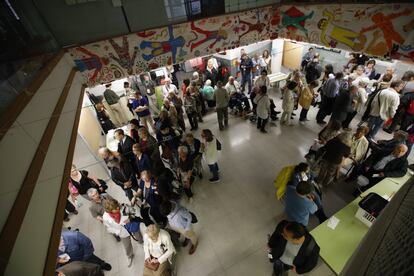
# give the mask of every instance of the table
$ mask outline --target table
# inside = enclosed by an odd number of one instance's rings
[[[109,150],[113,151],[117,151],[118,149],[118,144],[119,142],[115,139],[114,134],[114,133],[116,129],[113,129],[109,130],[106,136],[106,146]],[[126,135],[129,135],[129,127],[127,124],[120,129],[124,129],[123,130]]]
[[[338,275],[340,274],[348,260],[352,255],[367,232],[369,228],[354,216],[359,208],[358,203],[362,198],[356,198],[356,199],[335,214],[334,214],[340,221],[334,230],[327,226],[328,220],[321,224],[310,232],[311,233],[320,247],[320,256],[331,269]],[[397,192],[407,181],[411,177],[410,170],[406,175],[400,178],[386,178],[373,187],[364,192],[361,196],[364,196],[371,192],[375,192],[381,196],[390,196]]]
[[[280,82],[287,79],[288,75],[283,73],[279,72],[277,73],[276,73],[268,75],[270,82],[271,86],[273,83],[275,88],[276,87],[279,88],[280,84]]]

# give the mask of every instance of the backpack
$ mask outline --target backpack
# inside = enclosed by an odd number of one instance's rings
[[[276,197],[279,201],[284,195],[286,190],[286,187],[288,183],[292,177],[294,171],[295,165],[291,165],[293,166],[287,166],[283,168],[282,169],[277,176],[274,182],[274,183],[276,190]]]

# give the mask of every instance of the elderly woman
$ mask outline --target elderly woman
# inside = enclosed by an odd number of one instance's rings
[[[177,126],[178,128],[178,114],[176,109],[174,105],[170,102],[168,98],[165,98],[162,106],[161,111],[167,111],[168,115],[168,117],[172,126],[176,128]]]
[[[351,148],[352,134],[348,132],[343,132],[336,137],[328,141],[325,146],[320,149],[322,158],[321,156],[320,171],[317,180],[318,184],[323,187],[327,187],[338,175],[340,166],[345,158],[349,157],[351,152]]]
[[[351,151],[349,156],[343,161],[342,166],[348,166],[352,164],[356,164],[362,162],[368,150],[369,144],[368,140],[365,137],[369,130],[369,128],[365,126],[359,126],[356,131],[352,137],[351,144]]]
[[[189,93],[186,93],[184,96],[184,106],[191,128],[190,130],[196,130],[198,129],[197,110],[197,106],[195,97]]]
[[[88,196],[87,198],[87,193],[88,189],[92,188],[96,188],[97,189],[99,193],[105,193],[106,189],[108,188],[106,184],[103,180],[99,180],[97,177],[90,175],[88,171],[84,170],[78,170],[75,165],[72,165],[70,176],[70,182],[77,190],[80,195],[89,200]]]
[[[174,93],[169,92],[168,99],[170,102],[175,108],[177,112],[178,124],[181,128],[184,132],[186,128],[185,126],[184,115],[183,106],[183,102],[181,98],[177,95]],[[185,94],[184,92],[183,96]]]
[[[197,84],[196,82],[192,81],[190,85],[187,89],[187,91],[186,95],[189,94],[195,99],[196,103],[196,114],[199,120],[199,122],[203,122],[202,115],[202,113],[204,101],[202,97],[202,95],[199,90],[200,88]],[[185,101],[184,104],[185,105],[186,105]]]
[[[170,237],[167,231],[160,229],[157,225],[153,224],[148,226],[144,235],[144,248],[145,260],[144,267],[143,276],[171,276],[171,266],[173,254],[175,253],[175,249]],[[156,266],[158,268],[154,270]]]
[[[219,142],[217,140],[209,129],[204,129],[201,134],[202,139],[201,150],[203,153],[204,158],[212,174],[212,178],[208,179],[212,183],[218,182],[220,181],[219,176],[218,157],[218,153],[217,146]]]
[[[151,175],[150,171],[141,171],[141,178],[139,182],[139,187],[136,194],[135,193],[133,202],[137,202],[136,199],[139,199],[138,204],[141,209],[141,214],[143,218],[146,225],[153,223],[151,217],[156,221],[153,222],[160,223],[165,223],[166,218],[160,214],[159,208],[161,203],[161,197],[158,192],[157,187],[155,180]]]
[[[259,94],[255,97],[253,101],[256,105],[257,123],[257,128],[263,133],[268,133],[265,129],[265,127],[269,118],[270,112],[270,102],[269,97],[267,94],[267,87],[265,86],[261,86],[258,90]]]
[[[214,92],[214,88],[212,87],[212,83],[210,79],[207,79],[204,86],[201,91],[202,94],[204,99],[207,101],[208,107],[212,108],[213,107],[215,106]]]
[[[190,202],[192,201],[193,194],[191,188],[192,185],[194,181],[193,170],[194,165],[194,161],[189,154],[188,149],[186,146],[179,146],[178,149],[178,154],[179,156],[177,173],[184,187],[184,191]]]
[[[142,244],[143,240],[142,235],[140,231],[139,222],[132,220],[129,216],[125,215],[123,211],[121,206],[118,201],[112,198],[104,201],[104,207],[105,211],[102,217],[103,223],[105,227],[108,232],[117,236],[120,238],[125,250],[126,254],[128,258],[128,268],[132,265],[134,255],[131,241],[131,237],[137,241]]]

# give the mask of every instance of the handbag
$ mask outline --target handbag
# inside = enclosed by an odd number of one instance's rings
[[[218,151],[221,151],[222,149],[222,145],[218,139],[216,139],[216,146]]]
[[[69,182],[68,187],[71,195],[76,197],[77,196],[79,195],[79,191],[78,190],[73,184],[71,180],[69,180]]]
[[[157,271],[160,265],[160,263],[159,262],[153,263],[149,260],[152,259],[152,255],[149,259],[145,260],[144,265],[147,269],[154,271]]]

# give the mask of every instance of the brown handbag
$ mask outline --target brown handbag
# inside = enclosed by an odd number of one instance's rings
[[[157,271],[160,265],[161,264],[157,261],[156,263],[152,263],[151,260],[153,258],[148,258],[150,259],[145,260],[144,265],[147,269],[154,271]]]

